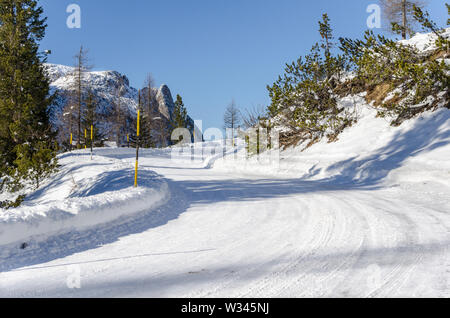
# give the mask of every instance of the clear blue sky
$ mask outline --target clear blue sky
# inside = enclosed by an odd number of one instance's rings
[[[317,22],[325,11],[330,15],[336,37],[360,37],[366,28],[367,13],[366,8],[377,0],[316,0],[312,1],[292,0],[117,0],[40,0],[48,19],[49,27],[41,48],[53,50],[48,62],[72,66],[74,56],[81,44],[89,49],[89,57],[96,70],[116,70],[128,76],[132,86],[138,88],[142,86],[147,73],[151,73],[158,85],[166,83],[174,95],[181,94],[191,116],[204,121],[204,127],[222,127],[223,113],[227,104],[234,98],[239,107],[243,108],[259,104],[267,105],[269,101],[266,85],[272,84],[283,71],[284,63],[292,61],[305,54],[318,39]],[[72,3],[80,5],[82,12],[82,29],[69,29],[66,25],[66,7]],[[430,0],[428,8],[438,25],[445,26],[447,15],[443,0]]]

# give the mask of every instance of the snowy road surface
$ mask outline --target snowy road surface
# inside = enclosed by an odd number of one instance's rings
[[[394,129],[383,118],[376,118],[373,110],[367,110],[356,125],[345,131],[335,143],[320,142],[307,150],[291,149],[281,154],[279,167],[259,166],[255,160],[222,161],[205,158],[206,162],[191,162],[181,155],[172,160],[169,150],[145,150],[141,152],[139,190],[132,189],[135,151],[126,149],[98,149],[93,161],[83,151],[61,157],[62,171],[49,184],[30,197],[21,209],[0,212],[0,297],[401,297],[450,297],[450,153],[450,110],[443,110],[425,114]],[[26,249],[20,249],[21,239],[30,234],[46,234],[31,238]]]
[[[134,218],[123,223],[99,227],[89,231],[69,233],[51,238],[39,246],[21,251],[3,260],[10,265],[8,269],[0,273],[0,297],[268,297],[319,297],[450,296],[449,222],[448,199],[444,193],[426,193],[419,188],[414,190],[396,186],[390,187],[368,186],[352,187],[331,185],[325,182],[274,178],[263,176],[235,174],[214,169],[205,169],[193,164],[176,164],[153,152],[144,153],[140,165],[151,169],[168,180],[171,195],[168,203],[157,210]],[[116,152],[104,150],[102,154],[133,164],[133,151],[122,150],[120,156]],[[75,283],[79,272],[81,288],[69,288],[75,274]]]

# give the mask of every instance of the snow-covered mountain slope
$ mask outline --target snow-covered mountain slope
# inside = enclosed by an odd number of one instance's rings
[[[131,149],[96,149],[93,162],[82,150],[61,156],[62,173],[26,200],[24,208],[0,212],[0,228],[3,244],[0,249],[0,297],[450,297],[450,291],[450,165],[450,109],[427,113],[396,128],[383,119],[375,118],[372,110],[363,106],[358,124],[346,130],[335,144],[318,143],[301,153],[300,148],[280,153],[280,169],[265,165],[263,158],[239,158],[240,149],[230,150],[226,160],[216,159],[223,151],[221,143],[209,143],[193,154],[193,162],[190,147],[141,151],[140,190],[132,189],[135,150]],[[156,202],[153,190],[163,183],[167,184],[166,200]],[[80,289],[69,288],[67,282],[73,273],[80,273]],[[26,233],[38,235],[25,239]],[[23,242],[29,245],[24,249],[19,248]],[[33,232],[42,228],[49,232]]]
[[[121,98],[122,104],[131,114],[136,114],[138,93],[138,90],[130,86],[129,81],[127,77],[115,71],[100,71],[96,72],[86,72],[84,75],[84,79],[86,86],[90,87],[96,96],[98,96],[100,100],[99,113],[104,114],[109,114],[112,110],[115,97],[116,98],[117,93],[116,91],[122,80],[123,84],[122,96]],[[46,64],[47,72],[51,82],[51,89],[54,91],[58,91],[63,98],[60,106],[64,106],[67,98],[67,94],[74,89],[74,80],[73,76],[75,68],[67,66],[52,64]]]
[[[117,99],[117,93],[119,85],[122,85],[121,94],[121,106],[130,117],[136,117],[138,102],[138,90],[130,85],[129,79],[124,75],[116,71],[94,71],[90,72],[85,72],[83,80],[86,86],[90,88],[97,97],[99,101],[98,113],[102,115],[106,118],[113,113],[114,106]],[[74,68],[68,66],[53,64],[46,64],[47,72],[51,82],[51,92],[58,92],[58,100],[55,107],[51,109],[51,122],[57,127],[60,125],[59,120],[62,109],[68,102],[69,94],[74,89]],[[165,123],[169,124],[172,118],[174,107],[174,103],[172,93],[167,85],[162,85],[159,89],[153,88],[158,104],[158,110]],[[189,123],[193,128],[193,120],[189,117]],[[142,90],[143,95],[147,93],[147,87]],[[106,122],[103,126],[107,130],[109,126]],[[109,132],[102,132],[105,136]]]

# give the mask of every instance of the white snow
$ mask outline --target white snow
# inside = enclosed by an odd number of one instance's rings
[[[139,188],[133,188],[134,176],[135,150],[113,147],[97,149],[92,161],[88,151],[82,150],[60,156],[61,171],[37,191],[31,194],[20,208],[0,211],[0,297],[339,297],[450,297],[450,110],[446,109],[426,113],[397,127],[390,126],[390,119],[376,118],[376,110],[366,104],[362,95],[340,99],[341,106],[358,118],[358,122],[343,132],[334,144],[324,140],[302,151],[305,145],[280,152],[276,149],[256,157],[247,158],[242,139],[236,149],[224,149],[219,141],[160,150],[140,150]],[[74,69],[50,64],[50,75],[56,87],[63,88],[70,85],[66,76]],[[433,49],[433,35],[418,34],[411,39],[403,42],[424,51]],[[90,72],[90,79],[101,92],[110,72]],[[73,288],[73,278],[81,284]]]
[[[153,172],[146,169],[140,172],[143,176],[143,182],[138,189],[133,188],[133,181],[134,171],[129,165],[118,160],[95,156],[91,159],[88,150],[61,156],[60,163],[63,167],[57,176],[35,193],[31,195],[23,205],[19,208],[4,211],[0,210],[0,246],[21,241],[25,242],[31,238],[35,241],[41,241],[62,232],[73,230],[80,230],[101,225],[163,204],[167,201],[169,195],[167,185],[164,181]]]
[[[61,157],[62,173],[51,181],[56,187],[45,186],[20,209],[2,213],[3,244],[36,232],[17,233],[12,224],[17,223],[41,229],[38,236],[26,241],[30,246],[21,251],[20,241],[0,246],[0,297],[353,297],[450,297],[450,111],[446,109],[427,113],[396,128],[389,126],[388,120],[374,117],[375,111],[365,107],[356,126],[346,130],[335,144],[321,142],[302,152],[297,147],[281,153],[279,167],[265,165],[255,159],[222,160],[217,158],[222,150],[218,143],[208,142],[203,161],[188,162],[190,147],[176,148],[176,160],[171,160],[171,150],[142,150],[140,163],[142,188],[132,190],[134,149],[98,148],[93,162],[82,151]],[[80,289],[68,288],[67,282],[80,272]],[[45,235],[46,221],[56,226]],[[79,188],[73,191],[70,170]],[[193,158],[202,158],[201,152]]]
[[[422,52],[426,52],[431,51],[436,49],[435,40],[436,42],[437,37],[435,34],[431,33],[417,33],[411,38],[406,40],[402,40],[398,42],[404,45],[409,45],[414,47],[418,50]],[[442,30],[441,36],[445,38],[449,38],[450,36],[450,28],[445,28],[447,29]]]
[[[295,148],[290,148],[282,152],[279,165],[269,166],[264,166],[264,173],[275,176],[279,175],[304,178],[311,180],[332,179],[333,183],[364,182],[377,183],[381,182],[386,185],[397,182],[396,178],[413,178],[418,174],[417,180],[436,180],[450,187],[450,178],[442,178],[450,173],[450,162],[446,156],[448,149],[441,145],[447,145],[450,141],[450,122],[448,109],[425,113],[415,120],[408,121],[399,127],[390,127],[390,120],[376,117],[376,110],[367,106],[356,110],[359,120],[355,125],[342,133],[337,142],[330,143],[325,139],[304,151],[302,146]],[[257,164],[257,157],[237,164],[232,160],[224,160],[218,160],[214,166],[218,169],[247,173],[251,172],[262,173],[261,169]],[[396,170],[400,168],[409,172],[399,175]],[[240,157],[244,156],[242,149]]]
[[[98,96],[108,101],[114,101],[117,97],[116,87],[118,79],[124,76],[115,71],[86,71],[83,75],[83,80],[89,84],[90,89],[94,92],[98,93]],[[74,79],[73,75],[75,71],[74,67],[55,64],[45,64],[47,73],[50,79],[52,91],[68,91],[73,90],[74,84]],[[127,78],[122,92],[121,101],[122,107],[127,107],[131,114],[135,114],[137,109],[138,91],[134,88],[129,86]],[[101,113],[106,114],[111,107],[110,102],[106,103],[101,103]]]

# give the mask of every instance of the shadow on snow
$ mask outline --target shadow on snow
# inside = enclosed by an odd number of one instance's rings
[[[300,179],[273,179],[203,180],[191,180],[175,182],[168,181],[173,197],[167,205],[155,211],[148,211],[133,217],[83,232],[73,232],[56,236],[41,244],[24,251],[19,250],[0,262],[0,271],[8,271],[22,267],[44,263],[117,241],[121,237],[142,232],[152,228],[160,227],[177,218],[193,204],[207,204],[225,201],[248,201],[327,191],[366,190],[373,190],[381,187],[380,183],[387,177],[390,172],[402,166],[403,162],[409,158],[450,144],[449,112],[440,112],[427,119],[418,120],[414,127],[405,132],[398,132],[387,145],[377,150],[374,154],[364,158],[356,157],[336,163],[325,170],[329,172],[339,172],[336,176],[326,179],[312,181],[308,179],[322,172],[314,168]],[[123,175],[114,173],[102,175],[103,184],[84,189],[77,195],[83,196],[94,195],[110,189],[120,190],[125,185]],[[113,152],[103,151],[102,155],[118,158]],[[389,249],[366,255],[382,255],[390,251]],[[405,247],[405,249],[392,249],[395,253],[408,251],[411,247]],[[45,187],[51,187],[62,181],[57,179]],[[430,252],[441,249],[441,244],[430,248]],[[156,175],[150,172],[147,176],[151,181]],[[123,158],[130,157],[132,152],[118,157]]]

